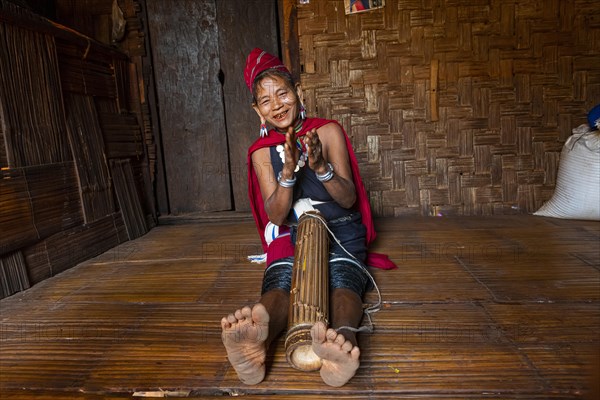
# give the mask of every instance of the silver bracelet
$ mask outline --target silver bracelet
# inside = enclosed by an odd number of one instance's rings
[[[281,170],[278,174],[277,180],[279,185],[285,188],[290,188],[294,186],[296,182],[296,178],[295,173],[292,179],[282,179],[282,172]]]
[[[321,175],[315,173],[317,179],[321,182],[326,182],[330,180],[334,177],[334,170],[332,165],[331,164],[331,163],[326,164],[328,165],[329,170],[325,173]]]

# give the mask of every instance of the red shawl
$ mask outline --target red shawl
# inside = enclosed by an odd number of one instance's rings
[[[264,236],[264,231],[269,220],[265,210],[258,179],[254,170],[251,157],[253,152],[261,148],[274,146],[285,142],[285,136],[271,129],[267,136],[256,140],[249,148],[247,158],[249,195],[251,208],[262,243],[263,249],[267,254],[267,265],[278,259],[294,255],[294,248],[289,235],[277,238],[267,246]],[[319,128],[329,123],[334,123],[340,126],[346,141],[353,180],[357,195],[356,205],[362,216],[362,222],[367,229],[366,240],[368,245],[374,241],[376,237],[369,200],[361,179],[357,161],[350,141],[343,127],[336,121],[317,118],[309,118],[304,121],[301,131],[297,133],[298,137],[304,136],[310,130]],[[376,253],[368,253],[367,265],[385,269],[397,268],[395,264],[385,255]]]

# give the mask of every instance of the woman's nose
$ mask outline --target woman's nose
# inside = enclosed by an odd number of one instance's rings
[[[281,100],[278,96],[275,96],[272,102],[273,108],[276,109],[282,106],[283,102]]]

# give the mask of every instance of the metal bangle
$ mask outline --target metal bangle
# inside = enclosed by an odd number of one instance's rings
[[[290,188],[294,186],[296,182],[296,178],[295,173],[292,179],[282,179],[282,172],[281,170],[278,174],[277,180],[279,185],[285,188]]]
[[[317,179],[321,182],[326,182],[332,179],[334,175],[334,170],[332,165],[331,164],[331,163],[326,164],[328,165],[329,170],[325,173],[321,175],[322,174],[317,174],[315,173]]]

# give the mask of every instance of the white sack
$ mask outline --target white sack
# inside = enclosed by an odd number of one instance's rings
[[[561,153],[555,191],[551,199],[542,206],[534,215],[568,219],[600,220],[600,131],[590,131],[588,124],[584,124],[573,130],[573,135],[569,137],[564,145]]]

